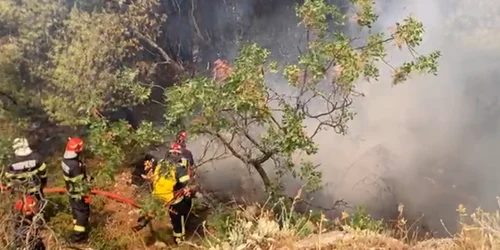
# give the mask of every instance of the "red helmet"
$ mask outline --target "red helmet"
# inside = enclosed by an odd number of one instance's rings
[[[180,145],[177,143],[173,143],[170,148],[169,151],[169,153],[180,153],[178,154],[182,153],[182,149],[181,145]]]
[[[79,138],[75,137],[73,138],[69,138],[69,139],[66,146],[66,151],[78,153],[82,151],[84,146],[83,140]]]
[[[178,135],[177,137],[177,141],[179,142],[183,142],[187,140],[187,136],[188,136],[186,131],[185,130],[181,130]]]
[[[24,200],[17,200],[15,204],[15,209],[16,211],[20,211],[27,215],[28,215],[32,214],[36,212],[36,207],[37,203],[36,199],[32,196],[26,196]]]

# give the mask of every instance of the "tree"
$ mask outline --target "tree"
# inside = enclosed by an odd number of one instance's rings
[[[0,0],[0,97],[2,113],[8,123],[12,124],[21,117],[34,118],[26,109],[35,110],[46,120],[54,121],[50,125],[68,125],[72,128],[86,126],[87,144],[104,172],[110,175],[135,155],[129,152],[140,153],[140,148],[151,142],[162,141],[161,132],[154,128],[150,122],[146,122],[137,130],[130,130],[127,125],[122,123],[112,124],[100,118],[99,114],[122,107],[130,107],[147,103],[157,74],[162,72],[171,64],[175,70],[182,69],[156,42],[162,34],[161,29],[166,19],[159,0],[107,1],[39,0]]]
[[[154,44],[155,39],[160,35],[159,29],[165,20],[164,16],[158,13],[159,0],[141,0],[133,1],[127,5],[113,2],[101,8],[96,8],[91,12],[73,8],[62,28],[58,30],[57,41],[50,52],[52,67],[48,67],[44,72],[45,79],[51,88],[44,99],[44,105],[49,114],[56,120],[78,124],[85,124],[89,123],[88,119],[95,109],[101,110],[133,106],[145,103],[149,98],[152,83],[142,83],[140,79],[148,79],[148,73],[153,72],[156,65],[153,60],[147,61],[140,53],[144,48],[142,41],[146,41],[148,45]],[[162,55],[166,61],[170,60],[168,55]],[[82,117],[78,122],[75,117]],[[140,75],[146,67],[145,74]]]
[[[16,97],[19,93],[26,93],[25,101],[32,102],[32,106],[45,110],[51,119],[63,125],[79,125],[88,124],[93,111],[106,110],[143,104],[147,102],[153,85],[154,75],[165,69],[165,65],[171,65],[174,70],[182,71],[182,66],[175,62],[156,42],[162,34],[161,29],[166,19],[159,0],[109,1],[76,1],[62,0],[58,1],[36,0],[15,1],[11,0],[0,0],[1,31],[0,36],[0,53],[4,53],[8,58],[12,58],[10,68],[18,69],[13,74],[0,89],[3,96],[20,102]]]
[[[201,76],[169,89],[165,95],[169,105],[166,116],[168,126],[184,126],[195,134],[209,137],[224,145],[228,152],[259,174],[267,191],[274,185],[263,166],[268,161],[273,161],[278,176],[288,173],[307,181],[309,190],[318,189],[321,179],[321,174],[312,162],[302,161],[299,165],[293,160],[294,156],[304,154],[310,155],[318,152],[314,140],[321,130],[331,129],[340,134],[346,133],[348,123],[355,115],[352,105],[354,98],[362,95],[356,88],[356,84],[362,79],[366,81],[378,80],[381,65],[387,64],[393,71],[393,84],[404,82],[412,72],[437,73],[437,62],[441,52],[433,52],[426,56],[415,56],[414,60],[395,67],[388,63],[386,46],[392,43],[402,50],[406,49],[413,55],[418,55],[416,49],[422,41],[424,30],[422,23],[411,16],[396,24],[392,34],[376,33],[370,26],[378,20],[370,0],[351,0],[358,11],[354,17],[359,27],[360,37],[349,37],[340,31],[332,31],[332,25],[341,26],[350,18],[343,15],[337,6],[327,4],[321,0],[306,0],[303,5],[297,7],[297,13],[308,32],[308,41],[307,48],[301,52],[296,64],[282,65],[282,72],[288,84],[289,91],[283,92],[275,89],[273,84],[265,81],[265,74],[274,73],[279,65],[275,62],[268,62],[269,51],[255,44],[243,46],[228,76],[221,81]],[[310,133],[305,131],[305,120],[314,120],[317,124]],[[318,109],[320,103],[324,109]],[[364,39],[362,34],[369,34]],[[358,47],[352,44],[363,44]]]

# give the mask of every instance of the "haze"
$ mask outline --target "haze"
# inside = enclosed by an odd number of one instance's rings
[[[320,152],[312,159],[321,165],[326,186],[323,191],[312,196],[314,204],[325,207],[332,206],[334,200],[343,198],[351,205],[366,205],[374,216],[389,219],[394,216],[399,202],[405,204],[405,216],[414,220],[424,215],[418,222],[434,231],[443,232],[442,219],[448,230],[453,231],[456,226],[456,208],[460,203],[472,208],[479,206],[490,209],[496,208],[496,197],[500,185],[497,180],[500,175],[499,133],[500,87],[497,82],[497,75],[500,48],[496,34],[500,34],[500,2],[492,0],[467,0],[445,1],[421,0],[375,0],[381,18],[374,28],[384,30],[409,14],[413,14],[424,23],[426,30],[423,46],[418,50],[423,53],[441,49],[440,71],[438,76],[416,76],[401,85],[391,87],[388,70],[379,82],[369,83],[360,82],[360,88],[367,96],[356,101],[357,117],[351,122],[348,136],[341,136],[328,131],[319,136]],[[277,1],[271,14],[258,15],[242,2],[235,4],[241,20],[253,20],[243,38],[249,38],[272,50],[275,58],[285,61],[296,56],[297,38],[301,35],[291,4]],[[239,161],[226,160],[202,167],[203,187],[212,190],[230,190],[237,195],[246,194],[248,200],[260,189],[260,180],[241,168]],[[407,53],[399,53],[391,48],[391,62],[396,63],[408,60]],[[238,45],[234,44],[229,51],[213,53],[231,61],[236,54]],[[292,197],[300,185],[297,181],[287,180],[287,191]],[[229,23],[217,24],[226,29],[233,24]],[[272,78],[274,84],[286,84]],[[194,143],[194,153],[199,145]]]

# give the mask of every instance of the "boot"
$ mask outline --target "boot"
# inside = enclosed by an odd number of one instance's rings
[[[141,230],[147,226],[151,221],[151,218],[150,218],[146,216],[142,216],[137,219],[138,224],[131,229],[135,232],[137,232]]]
[[[32,250],[46,250],[46,248],[43,242],[40,238],[38,238],[31,249]]]
[[[85,243],[83,242],[87,241],[87,234],[82,232],[73,232],[70,239],[71,243]]]
[[[178,245],[182,242],[186,240],[185,239],[182,235],[182,237],[174,237],[175,244]]]

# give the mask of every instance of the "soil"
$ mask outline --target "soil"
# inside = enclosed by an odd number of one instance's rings
[[[122,250],[159,249],[170,249],[176,246],[172,237],[172,228],[168,217],[161,220],[153,220],[150,226],[136,233],[131,230],[136,225],[140,210],[129,205],[117,202],[113,200],[100,197],[93,197],[93,203],[104,202],[101,211],[91,211],[91,230],[99,230],[98,236],[91,237],[89,244],[77,244],[62,249],[89,249],[101,250],[103,249],[91,248],[90,245],[97,245],[107,241],[117,241],[128,247]],[[136,186],[131,185],[131,172],[125,172],[115,177],[115,185],[107,191],[129,198],[136,200],[140,200],[142,196],[149,195],[148,192],[138,190]],[[199,242],[202,237],[200,226],[204,221],[198,215],[203,213],[196,212],[191,215],[186,226],[187,238],[190,242]],[[44,233],[45,242],[50,246],[58,245],[49,232]],[[176,247],[176,249],[193,249],[190,246]],[[98,240],[101,242],[92,242],[92,240]]]

